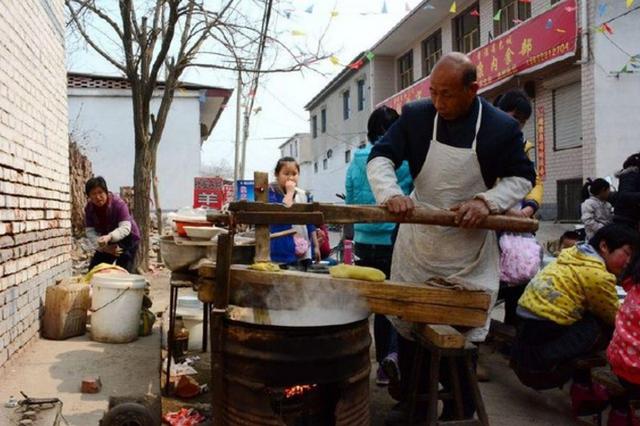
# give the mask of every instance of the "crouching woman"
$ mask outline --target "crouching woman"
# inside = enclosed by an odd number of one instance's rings
[[[116,195],[108,191],[106,180],[99,176],[88,180],[85,185],[85,192],[89,200],[85,208],[85,215],[86,235],[96,248],[95,253],[89,265],[89,270],[101,263],[114,263],[130,272],[134,272],[134,262],[140,238],[140,233],[137,225],[131,216],[126,203]]]
[[[547,389],[559,386],[573,377],[573,383],[571,392],[574,412],[578,413],[583,402],[590,399],[591,384],[589,371],[575,370],[572,361],[605,348],[610,340],[619,303],[615,287],[617,278],[629,263],[638,243],[638,233],[619,225],[607,225],[599,230],[588,242],[562,251],[557,259],[539,272],[527,286],[518,303],[517,314],[521,319],[512,358],[512,366],[523,384],[538,389]]]

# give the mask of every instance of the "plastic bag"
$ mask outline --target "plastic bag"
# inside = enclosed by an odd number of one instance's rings
[[[501,251],[500,258],[500,280],[509,284],[516,285],[526,284],[533,278],[540,269],[542,258],[542,248],[535,238],[529,235],[513,234],[503,234],[500,238],[499,243]]]
[[[297,257],[304,257],[307,253],[309,249],[309,242],[302,236],[296,233],[293,237],[295,248],[295,253]]]

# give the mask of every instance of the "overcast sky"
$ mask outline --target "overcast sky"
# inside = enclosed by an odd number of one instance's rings
[[[290,5],[291,14],[289,18],[282,16],[274,16],[271,27],[280,35],[281,40],[290,44],[316,46],[318,38],[329,23],[329,29],[323,39],[324,51],[334,52],[343,64],[349,63],[358,53],[369,48],[406,14],[406,8],[415,6],[421,0],[290,0],[278,2]],[[279,156],[278,146],[296,132],[309,132],[308,114],[303,106],[336,75],[343,69],[326,60],[316,66],[324,75],[309,71],[301,73],[274,74],[263,77],[255,101],[255,107],[260,107],[260,112],[252,116],[247,153],[246,178],[251,178],[254,170],[271,171]],[[202,159],[203,165],[220,163],[221,158],[233,164],[235,130],[235,93],[209,138],[203,145]],[[107,74],[118,74],[108,63],[87,50],[77,50],[69,59],[69,68],[74,71]],[[233,72],[226,72],[192,69],[182,78],[186,81],[232,88],[236,87],[236,77]],[[292,31],[303,32],[305,36],[293,36]],[[330,18],[333,10],[337,11],[337,16]],[[312,4],[313,13],[306,12]],[[381,13],[385,4],[387,13]]]

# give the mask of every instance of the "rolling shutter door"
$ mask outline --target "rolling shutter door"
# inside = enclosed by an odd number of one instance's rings
[[[554,148],[557,150],[579,147],[582,145],[581,97],[581,82],[577,82],[554,90],[553,95],[554,119]]]

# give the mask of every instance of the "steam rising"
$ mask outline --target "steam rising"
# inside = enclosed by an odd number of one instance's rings
[[[355,290],[343,287],[338,284],[332,284],[318,280],[300,285],[296,285],[284,282],[276,284],[263,294],[259,295],[247,288],[242,294],[235,297],[240,305],[253,306],[258,308],[249,308],[233,307],[230,312],[231,319],[240,321],[278,326],[301,327],[337,325],[345,324],[361,320],[367,317],[369,312],[366,302]],[[285,274],[282,280],[286,280]]]

